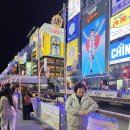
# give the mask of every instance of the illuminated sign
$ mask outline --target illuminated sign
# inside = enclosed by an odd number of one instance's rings
[[[58,28],[50,24],[45,23],[41,28],[43,33],[43,45],[41,47],[42,55],[47,56],[62,57],[64,56],[64,32],[63,28]]]
[[[26,65],[26,75],[31,76],[32,74],[32,63],[31,62],[27,62]]]
[[[33,48],[32,52],[36,51],[36,44],[38,43],[38,29],[36,29],[36,31],[30,36],[29,41],[30,43],[35,44],[34,46],[33,44]]]
[[[110,35],[110,39],[111,41],[118,38],[130,33],[130,28],[129,30],[130,24],[130,7],[121,12],[111,18],[111,24]]]
[[[121,11],[130,6],[130,0],[112,0],[112,16],[116,14]]]
[[[51,22],[51,24],[57,27],[61,28],[62,27],[63,21],[62,17],[58,14],[54,16],[53,15]]]
[[[79,15],[77,15],[77,16],[67,23],[67,43],[75,39],[79,36],[79,25],[80,27],[79,19]]]
[[[80,11],[80,0],[69,0],[68,5],[68,21],[78,14]]]
[[[19,56],[19,63],[21,64],[25,64],[26,62],[26,60],[27,56],[25,52],[23,55]]]
[[[106,38],[106,17],[105,12],[107,4],[105,3],[108,1],[101,1],[92,8],[86,11],[82,16],[82,74],[83,76],[97,74],[101,74],[105,73],[105,66],[106,68],[105,60],[105,56]]]
[[[36,60],[37,60],[39,56],[40,59],[43,55],[42,52],[43,42],[44,44],[43,37],[43,33],[41,27],[39,30],[39,36],[38,34],[39,38],[39,44],[37,41],[36,46]]]
[[[117,90],[121,90],[121,87],[123,87],[123,80],[117,80]]]
[[[78,61],[78,39],[76,39],[67,44],[67,65],[68,71],[71,71],[73,66],[74,68],[75,66],[74,65],[78,66],[77,65]]]
[[[114,64],[123,62],[130,61],[130,38],[128,38],[119,42],[117,42],[113,44],[110,45],[110,64]]]

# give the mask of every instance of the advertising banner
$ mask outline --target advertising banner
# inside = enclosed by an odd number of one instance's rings
[[[128,38],[121,41],[117,42],[116,42],[110,45],[110,64],[114,64],[123,62],[130,61],[130,38]]]
[[[63,28],[58,28],[50,24],[44,23],[42,27],[40,28],[42,28],[43,36],[43,46],[41,47],[42,53],[42,55],[47,56],[60,57],[64,57],[64,32]]]
[[[75,39],[78,38],[79,34],[79,25],[80,27],[79,19],[79,15],[77,15],[77,16],[72,19],[72,20],[67,23],[67,43],[70,42]]]
[[[43,33],[41,27],[38,31],[40,32],[38,32],[39,34],[38,35],[39,39],[38,40],[40,41],[37,41],[36,46],[36,59],[37,61],[38,57],[40,58],[44,55],[42,53],[43,41],[44,43],[43,38]]]
[[[36,51],[36,44],[38,43],[38,29],[36,29],[36,31],[30,36],[29,41],[30,43],[35,44],[34,46],[33,44],[33,48],[32,52]]]
[[[106,20],[105,9],[106,7],[104,3],[108,1],[101,1],[91,9],[85,12],[82,17],[82,75],[85,76],[85,75],[100,74],[105,73],[105,54],[106,34]]]
[[[26,65],[26,74],[27,76],[31,76],[32,74],[32,63],[31,62],[27,62]]]
[[[111,18],[110,34],[110,41],[111,41],[118,38],[123,36],[127,34],[130,34],[130,7],[121,12]]]
[[[78,14],[80,11],[80,0],[69,0],[68,3],[68,21]]]
[[[25,64],[26,62],[26,57],[27,59],[26,55],[27,57],[26,53],[26,51],[24,54],[19,56],[19,63],[21,64]]]
[[[130,0],[111,0],[112,2],[112,16],[118,13],[119,12],[120,12],[130,6]]]
[[[117,98],[117,96],[118,92],[112,91],[105,91],[95,90],[91,90],[93,91],[88,91],[87,93],[88,95],[93,97],[94,96],[98,97],[111,98]]]
[[[76,71],[76,69],[78,62],[78,39],[76,39],[67,44],[67,70],[70,71]]]
[[[121,90],[121,87],[123,87],[123,80],[117,80],[117,90]]]

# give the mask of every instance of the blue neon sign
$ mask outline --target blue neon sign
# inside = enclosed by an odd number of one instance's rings
[[[128,61],[130,60],[130,38],[127,38],[127,39],[120,41],[110,45],[110,64],[118,63]]]

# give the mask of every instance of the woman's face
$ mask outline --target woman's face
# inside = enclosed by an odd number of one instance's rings
[[[77,96],[82,97],[84,96],[85,92],[85,88],[78,88],[77,93],[76,91]]]

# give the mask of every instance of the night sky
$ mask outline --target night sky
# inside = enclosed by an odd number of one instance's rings
[[[6,68],[8,64],[18,52],[19,51],[20,51],[27,45],[28,41],[27,36],[30,31],[34,26],[39,27],[44,23],[50,23],[52,16],[56,14],[62,9],[64,1],[66,4],[68,0],[1,0],[0,5],[0,46],[0,74]]]

